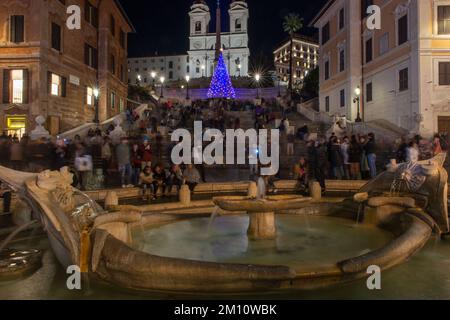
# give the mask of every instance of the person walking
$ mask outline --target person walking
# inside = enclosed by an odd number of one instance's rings
[[[340,146],[341,148],[341,153],[343,161],[343,166],[344,176],[346,180],[350,179],[350,168],[349,155],[350,141],[348,137],[347,136],[343,138],[343,141]]]
[[[368,136],[368,140],[364,147],[367,158],[369,168],[370,172],[370,176],[373,180],[375,178],[377,174],[376,161],[377,157],[376,156],[376,151],[375,136],[373,133],[369,133]]]
[[[344,177],[343,160],[341,149],[338,138],[334,137],[331,141],[330,152],[330,162],[332,170],[333,178],[336,179],[340,180]]]
[[[361,172],[361,159],[363,151],[361,146],[358,141],[355,135],[352,135],[348,151],[349,171],[350,175],[350,179],[357,180],[358,180],[362,179]]]
[[[139,182],[139,178],[141,170],[142,161],[142,157],[140,147],[137,143],[132,144],[131,155],[132,175],[132,185],[137,186]]]
[[[133,187],[131,183],[131,174],[132,170],[131,163],[131,157],[130,150],[127,138],[121,138],[121,142],[116,148],[116,157],[119,173],[120,171],[121,182],[122,188]]]

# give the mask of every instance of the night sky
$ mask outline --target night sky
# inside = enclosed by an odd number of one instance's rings
[[[136,34],[129,35],[129,57],[154,55],[156,52],[161,55],[172,54],[185,54],[188,48],[189,24],[188,11],[194,0],[120,0],[137,30]],[[288,36],[283,32],[282,25],[283,17],[290,12],[296,12],[305,19],[304,26],[300,33],[310,36],[316,36],[316,30],[305,27],[317,13],[327,0],[247,0],[250,12],[249,27],[250,50],[253,60],[261,56],[272,59],[272,51]],[[221,0],[222,12],[222,30],[229,31],[228,11],[231,0]],[[212,14],[212,19],[210,26],[213,32],[215,26],[215,10],[217,0],[207,0]]]

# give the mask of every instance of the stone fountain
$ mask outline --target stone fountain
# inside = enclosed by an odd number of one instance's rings
[[[344,219],[356,220],[359,204],[365,207],[362,217],[373,222],[375,228],[389,231],[391,236],[387,242],[369,252],[322,265],[316,264],[270,265],[270,261],[256,264],[245,263],[216,262],[186,259],[143,252],[133,246],[132,229],[142,224],[142,213],[132,208],[116,212],[103,211],[96,203],[70,185],[72,178],[67,169],[56,172],[46,171],[39,174],[28,174],[0,167],[0,179],[12,187],[33,210],[34,216],[44,226],[54,253],[63,266],[78,265],[84,273],[93,279],[110,283],[120,287],[141,290],[210,294],[254,292],[271,292],[317,288],[367,277],[367,267],[377,265],[383,271],[405,262],[426,244],[433,232],[439,235],[449,231],[447,200],[447,173],[442,166],[445,156],[439,156],[434,159],[416,164],[403,164],[382,174],[362,188],[354,198],[338,203],[326,203],[295,196],[264,196],[263,181],[250,187],[251,194],[247,197],[227,197],[215,198],[212,202],[227,212],[244,213],[250,216],[248,234],[251,239],[272,239],[277,236],[276,223],[277,215],[289,211],[293,219],[305,214]],[[162,223],[174,223],[188,219],[186,215],[163,217],[165,208],[155,214],[149,214],[147,228],[159,228]],[[186,209],[195,209],[195,202],[178,204]],[[392,194],[393,183],[399,186]],[[255,194],[255,189],[261,190]]]
[[[251,186],[250,189],[256,190],[256,196],[250,195],[247,197],[217,197],[213,199],[214,204],[223,210],[231,212],[240,212],[245,211],[249,216],[250,220],[247,233],[250,240],[271,240],[276,238],[277,234],[275,211],[299,209],[304,206],[313,199],[299,196],[266,196],[266,188],[264,179],[259,177],[256,188]]]

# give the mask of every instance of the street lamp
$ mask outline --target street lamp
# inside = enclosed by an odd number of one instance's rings
[[[161,87],[161,91],[160,98],[164,98],[164,94],[163,89],[164,91],[164,85],[165,77],[163,76],[160,77]]]
[[[356,96],[354,100],[353,99],[354,103],[357,103],[357,119],[356,117],[355,122],[362,122],[360,110],[360,100],[361,90],[359,86],[355,89],[355,92],[354,92]]]
[[[257,97],[255,98],[259,99],[260,98],[259,89],[259,82],[261,78],[261,76],[258,72],[256,75],[255,73],[255,79],[257,83]]]
[[[154,92],[156,88],[155,87],[155,79],[157,75],[158,74],[154,71],[153,70],[150,74],[153,80],[152,89],[153,93]]]
[[[203,63],[201,66],[202,73],[202,77],[206,76],[204,74],[206,67]]]
[[[99,90],[98,88],[94,88],[93,92],[94,98],[95,114],[94,123],[99,124],[99,106],[98,104]]]
[[[241,77],[241,71],[242,65],[240,64],[238,64],[239,77]]]
[[[142,80],[141,75],[137,75],[137,78],[139,82],[139,86],[141,81],[141,78]]]
[[[189,92],[189,86],[190,76],[188,75],[187,74],[185,78],[186,82],[186,100],[189,100],[190,99]]]

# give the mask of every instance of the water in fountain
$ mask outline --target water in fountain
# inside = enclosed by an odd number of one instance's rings
[[[211,229],[215,219],[216,219],[217,216],[219,216],[219,209],[221,209],[217,206],[215,206],[211,215],[208,225],[208,234],[211,234]]]
[[[257,183],[257,200],[263,200],[266,196],[266,185],[265,181],[263,177],[259,177]]]

